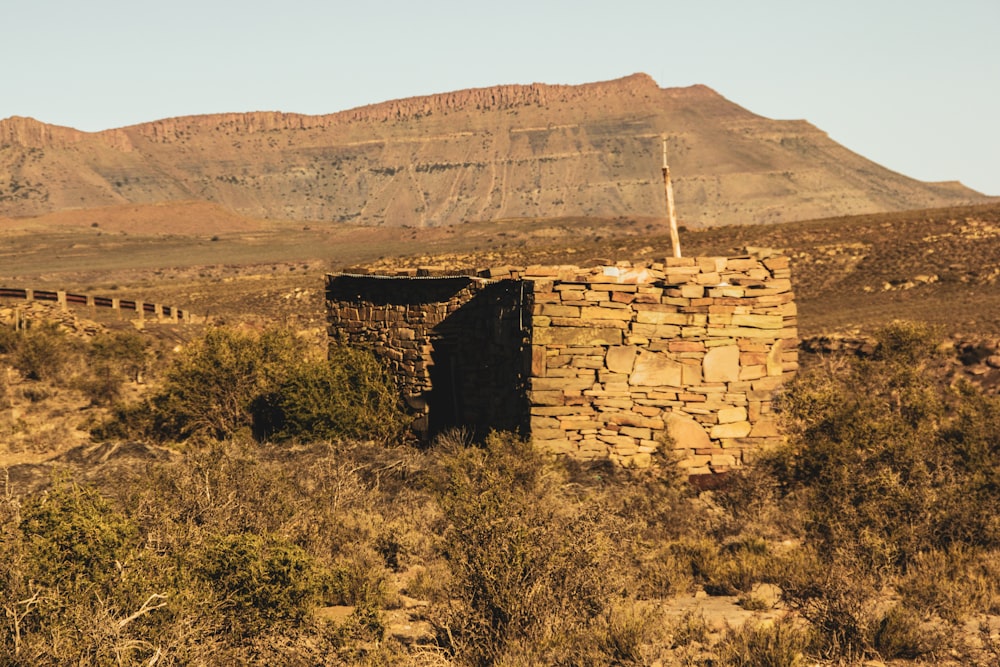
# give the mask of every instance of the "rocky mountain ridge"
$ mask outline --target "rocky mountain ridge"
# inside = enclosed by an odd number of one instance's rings
[[[416,227],[458,224],[464,221],[577,215],[663,217],[659,138],[666,135],[681,222],[693,226],[784,221],[837,215],[943,206],[984,200],[982,196],[956,183],[923,183],[889,171],[843,148],[806,121],[774,121],[751,113],[704,86],[661,88],[646,74],[637,74],[617,80],[575,86],[538,84],[498,86],[390,101],[320,116],[278,112],[231,113],[171,118],[91,134],[18,116],[0,121],[0,216],[35,216],[66,209],[190,200],[216,202],[246,217]]]

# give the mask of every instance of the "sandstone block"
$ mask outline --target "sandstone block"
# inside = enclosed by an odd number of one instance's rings
[[[632,398],[625,398],[599,397],[595,398],[594,405],[600,409],[629,409],[632,405]]]
[[[737,464],[737,457],[731,454],[725,454],[721,455],[712,455],[710,462],[710,466],[715,470],[725,469],[735,467]]]
[[[710,435],[713,440],[717,440],[725,438],[743,438],[750,434],[752,427],[748,421],[737,422],[722,424],[717,424],[711,428]]]
[[[582,391],[585,389],[589,389],[594,386],[594,378],[567,377],[563,378],[555,377],[545,377],[543,378],[532,378],[531,383],[531,389],[534,391]]]
[[[625,304],[630,304],[636,301],[637,296],[635,293],[623,292],[619,292],[617,291],[612,293],[611,298],[612,302],[620,303]]]
[[[781,269],[788,269],[790,264],[790,258],[786,256],[774,256],[766,259],[762,262],[765,267],[770,270],[773,271]]]
[[[682,382],[684,386],[692,386],[700,384],[702,380],[702,370],[700,362],[690,363],[682,363]]]
[[[577,453],[577,448],[575,444],[566,438],[552,439],[541,439],[533,437],[532,440],[536,448],[543,453],[561,455],[571,455]]]
[[[680,287],[680,297],[688,299],[701,299],[705,293],[704,283],[699,284],[685,284]],[[699,276],[699,282],[701,282],[703,277]],[[715,281],[717,284],[718,280]]]
[[[708,465],[711,460],[711,456],[705,455],[692,455],[684,458],[677,462],[678,467],[687,469],[689,475],[710,474],[711,472]]]
[[[746,421],[748,420],[748,413],[746,409],[742,407],[731,407],[718,410],[718,420],[720,424],[732,423]]]
[[[667,325],[645,324],[636,322],[631,325],[631,334],[646,337],[650,339],[670,339],[680,337],[682,333],[682,327],[674,325]]]
[[[584,320],[592,321],[593,320],[615,320],[630,321],[632,318],[632,313],[630,309],[626,308],[607,308],[599,306],[582,307],[580,317]]]
[[[632,372],[637,354],[639,349],[629,346],[616,346],[608,348],[605,360],[608,370],[614,373],[629,374]]]
[[[642,440],[648,440],[652,438],[652,434],[651,429],[647,428],[628,426],[622,426],[619,432],[623,435]]]
[[[623,335],[620,329],[609,327],[551,327],[547,328],[537,329],[533,332],[533,343],[544,345],[552,344],[559,345],[622,345]]]
[[[532,418],[539,416],[561,416],[575,414],[586,414],[587,411],[581,412],[580,407],[568,406],[532,406],[531,411]]]
[[[562,419],[559,427],[564,431],[571,431],[594,430],[595,432],[601,428],[602,424],[596,421],[587,419]]]
[[[703,363],[703,376],[706,382],[733,382],[739,380],[740,366],[740,351],[737,345],[728,345],[710,348],[705,356]]]
[[[629,378],[629,384],[633,386],[655,387],[664,386],[678,387],[682,386],[682,365],[664,354],[647,352],[643,351],[638,354],[635,362],[633,371]]]
[[[772,392],[778,389],[784,384],[784,380],[783,376],[767,376],[752,382],[753,390],[756,392]]]
[[[753,427],[749,434],[749,437],[777,437],[781,435],[781,433],[777,423],[773,418],[766,418],[758,421]]]
[[[534,345],[531,350],[531,375],[535,377],[544,377],[547,365],[547,356],[545,347]]]
[[[576,368],[599,369],[604,367],[604,361],[603,357],[591,356],[574,356],[570,365]]]
[[[537,391],[533,390],[528,392],[529,399],[534,405],[549,406],[560,406],[565,404],[565,396],[562,391]]]
[[[546,316],[555,317],[567,317],[569,318],[580,317],[581,311],[580,307],[557,304],[543,304],[541,307],[541,314]]]
[[[690,417],[675,412],[667,415],[665,419],[665,426],[675,449],[694,449],[711,447],[711,441],[709,435],[699,423]]]
[[[749,327],[764,329],[781,329],[784,323],[784,318],[780,315],[734,314],[732,317],[732,326]]]
[[[784,340],[778,340],[771,348],[765,360],[767,375],[772,376],[780,376],[783,371],[783,365],[785,361],[784,352],[786,345],[792,348],[792,344],[786,344]]]

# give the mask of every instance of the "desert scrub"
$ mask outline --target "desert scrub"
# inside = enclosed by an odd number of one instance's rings
[[[876,333],[878,343],[871,358],[851,359],[840,366],[824,365],[802,374],[787,390],[781,405],[791,433],[789,446],[761,459],[758,464],[773,476],[775,502],[800,523],[803,545],[784,554],[785,565],[777,569],[785,600],[818,630],[817,654],[833,659],[927,655],[943,649],[941,640],[919,628],[920,614],[934,613],[951,620],[974,611],[985,612],[996,604],[977,554],[993,553],[1000,544],[997,456],[1000,452],[1000,402],[967,386],[954,390],[937,383],[932,372],[935,343],[933,332],[919,324],[895,323]],[[899,607],[887,613],[883,600],[900,592],[904,595]],[[948,557],[967,563],[961,570],[946,566]],[[924,588],[932,577],[936,585]]]
[[[286,369],[273,392],[259,397],[254,406],[258,434],[277,440],[304,439],[372,439],[384,442],[400,434],[403,426],[403,417],[395,384],[384,365],[369,351],[340,345],[332,345],[326,360],[310,360]]]
[[[441,640],[463,665],[493,664],[500,660],[549,663],[570,648],[566,642],[580,646],[589,628],[606,612],[617,577],[611,542],[615,539],[615,524],[603,524],[596,509],[568,499],[561,487],[566,475],[545,460],[529,445],[512,434],[492,433],[483,447],[465,446],[458,438],[438,440],[438,497],[448,525],[444,542],[444,555],[452,571],[451,602],[436,607],[434,618]]]
[[[65,384],[71,378],[81,371],[83,356],[83,343],[67,334],[65,330],[54,323],[46,322],[35,323],[26,330],[17,333],[3,345],[8,349],[11,365],[29,380],[42,380]]]
[[[791,448],[775,471],[785,492],[804,498],[808,536],[825,554],[849,548],[874,571],[903,571],[919,553],[956,543],[975,544],[992,548],[1000,545],[1000,498],[992,490],[1000,479],[993,462],[1000,451],[1000,410],[996,401],[968,388],[955,395],[936,384],[926,370],[935,346],[931,332],[917,325],[897,323],[880,332],[874,358],[854,361],[837,374],[822,371],[801,376],[787,392],[783,406],[792,430]]]
[[[261,332],[231,328],[218,327],[210,329],[181,353],[166,371],[163,390],[151,400],[157,419],[157,428],[164,436],[181,439],[197,434],[223,439],[249,430],[253,422],[253,405],[260,397],[274,391],[287,369],[296,365],[307,352],[306,345],[288,330],[268,329]]]
[[[220,327],[209,330],[179,354],[165,371],[162,389],[146,400],[135,404],[115,404],[109,420],[94,427],[91,434],[100,439],[140,438],[158,441],[180,441],[195,437],[221,440],[250,434],[259,440],[300,441],[342,438],[388,440],[400,433],[403,423],[397,388],[383,366],[367,351],[334,346],[327,360],[288,330],[274,328],[257,331]]]
[[[301,621],[312,606],[320,600],[321,584],[319,573],[312,560],[302,548],[278,538],[248,533],[222,535],[214,539],[205,550],[197,572],[210,583],[221,603],[221,609],[230,623],[230,630],[239,634],[254,633],[278,621]]]
[[[100,585],[118,574],[115,564],[126,562],[128,553],[137,542],[137,530],[134,524],[114,509],[109,501],[90,488],[63,481],[45,493],[27,500],[20,510],[20,529],[27,541],[31,579],[43,585],[52,587],[61,586]]]
[[[102,333],[94,337],[86,348],[87,371],[77,379],[76,384],[94,404],[109,405],[120,399],[124,384],[129,381],[137,381],[147,368],[150,352],[149,342],[136,332],[115,332],[113,333]]]
[[[806,651],[811,643],[811,637],[808,629],[796,624],[794,620],[785,619],[769,624],[756,624],[748,621],[741,629],[728,631],[716,650],[719,657],[719,664],[734,667],[794,667],[807,664]]]

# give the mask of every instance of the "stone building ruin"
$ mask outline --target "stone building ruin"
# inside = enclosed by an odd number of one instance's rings
[[[752,451],[781,440],[772,410],[774,394],[797,370],[797,318],[787,257],[766,256],[669,258],[662,262],[636,265],[627,262],[588,269],[566,266],[489,269],[474,275],[435,276],[413,270],[394,276],[345,273],[328,276],[326,291],[330,338],[339,343],[368,346],[389,364],[413,413],[413,429],[425,439],[451,427],[463,427],[480,436],[492,429],[519,431],[545,451],[586,459],[607,458],[623,465],[648,466],[653,453],[668,444],[691,476],[722,472],[746,463]]]

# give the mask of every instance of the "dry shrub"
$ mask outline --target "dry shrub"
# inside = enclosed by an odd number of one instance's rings
[[[879,343],[871,359],[856,359],[838,369],[827,365],[800,376],[783,398],[784,415],[793,432],[789,447],[763,462],[775,477],[779,506],[788,507],[801,522],[806,547],[789,553],[779,581],[788,603],[810,621],[824,639],[822,653],[833,658],[856,658],[875,654],[920,655],[939,650],[940,644],[927,633],[912,629],[919,610],[954,619],[996,605],[988,580],[994,572],[980,564],[978,554],[994,552],[1000,545],[1000,499],[995,492],[1000,478],[995,462],[1000,452],[1000,402],[966,386],[955,393],[936,383],[929,369],[933,363],[934,333],[920,325],[896,323],[877,333]],[[881,604],[895,586],[904,594],[900,608],[884,612]]]
[[[83,345],[81,341],[71,337],[55,323],[37,323],[15,336],[15,343],[10,352],[11,365],[30,380],[42,380],[66,384],[80,371],[83,365]]]
[[[934,656],[949,648],[946,634],[941,628],[929,623],[925,623],[917,612],[902,605],[894,605],[884,613],[875,630],[872,642],[874,648],[882,659],[907,659],[911,660]]]
[[[482,449],[459,442],[438,441],[437,492],[449,526],[443,552],[452,570],[451,603],[435,608],[434,619],[441,639],[463,664],[530,664],[560,662],[582,664],[593,649],[594,635],[590,630],[607,609],[616,580],[612,552],[613,526],[602,525],[600,514],[567,499],[561,485],[565,478],[527,444],[510,434],[491,434]]]
[[[928,614],[936,614],[947,621],[960,622],[975,613],[997,613],[1000,609],[1000,560],[996,551],[987,551],[962,545],[953,545],[946,550],[938,549],[920,553],[916,556],[905,574],[901,575],[895,585],[907,605]]]
[[[793,620],[787,619],[769,623],[756,624],[749,622],[737,630],[730,630],[716,648],[719,658],[719,664],[734,667],[794,667],[806,664],[806,654],[812,639],[808,629],[802,627]]]
[[[138,380],[146,369],[150,350],[148,342],[137,332],[101,333],[93,338],[86,349],[87,371],[78,378],[75,383],[94,404],[109,405],[120,399],[125,382]]]

